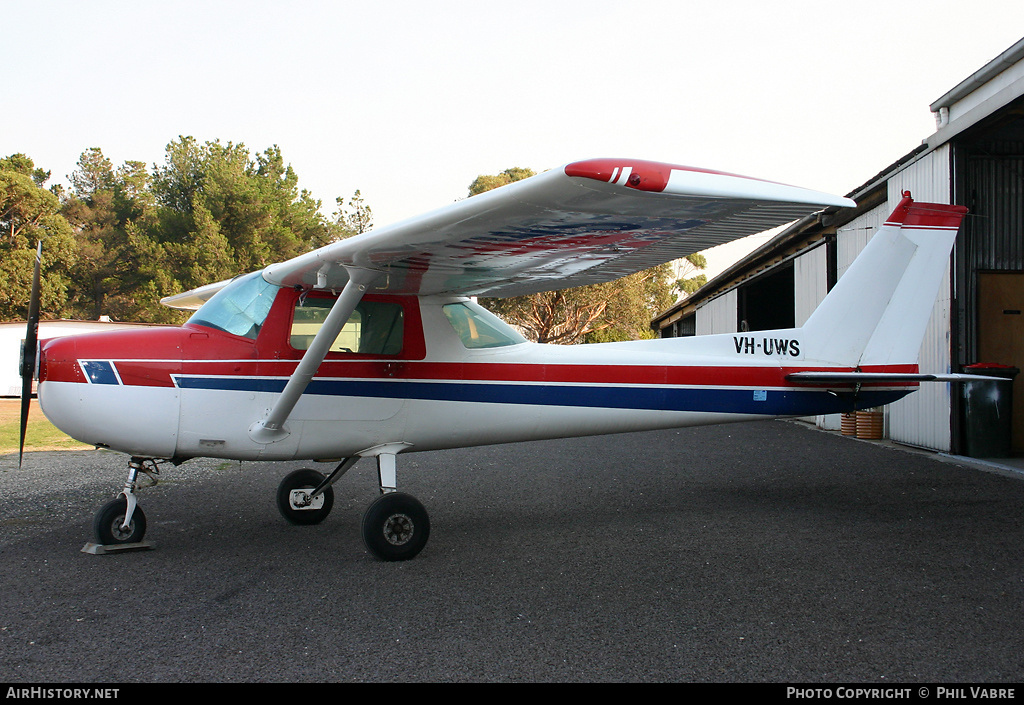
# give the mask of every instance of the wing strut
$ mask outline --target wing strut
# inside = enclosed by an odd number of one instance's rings
[[[249,429],[249,437],[259,443],[273,443],[286,437],[290,434],[284,427],[285,422],[324,359],[331,346],[351,316],[370,284],[382,274],[376,271],[352,268],[348,270],[349,280],[288,381],[283,391],[266,418],[253,424]]]

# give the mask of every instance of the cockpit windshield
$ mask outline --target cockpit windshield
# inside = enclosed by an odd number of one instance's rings
[[[210,327],[255,340],[270,310],[279,287],[264,281],[261,272],[254,272],[235,279],[207,302],[189,319],[188,323]]]

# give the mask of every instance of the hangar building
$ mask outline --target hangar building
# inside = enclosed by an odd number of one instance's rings
[[[937,130],[919,146],[847,195],[858,203],[856,208],[831,209],[793,224],[651,322],[662,337],[800,327],[908,190],[916,200],[966,205],[971,211],[959,232],[944,285],[937,300],[920,355],[921,372],[958,372],[973,363],[996,363],[1024,370],[1024,38],[932,104]],[[894,441],[937,451],[963,453],[964,429],[959,388],[936,383],[923,385],[919,391],[884,408],[886,435]],[[1021,373],[1014,382],[1012,449],[1024,454],[1024,377]],[[839,429],[839,416],[817,418],[823,428]]]

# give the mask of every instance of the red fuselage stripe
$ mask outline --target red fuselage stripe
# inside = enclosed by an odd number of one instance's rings
[[[464,363],[373,360],[369,361],[325,361],[318,370],[317,378],[394,379],[434,381],[534,382],[538,383],[589,384],[678,385],[739,387],[822,387],[822,383],[790,381],[785,376],[798,371],[824,371],[839,372],[854,371],[850,368],[762,366],[673,366],[621,365]],[[262,377],[289,377],[297,365],[297,360],[193,361],[114,359],[113,363],[123,384],[133,386],[174,387],[172,375]],[[46,381],[86,382],[77,365],[49,365]],[[860,372],[917,373],[917,365],[889,365],[864,368]],[[886,383],[884,387],[915,387],[917,383]],[[833,383],[825,386],[846,386]]]

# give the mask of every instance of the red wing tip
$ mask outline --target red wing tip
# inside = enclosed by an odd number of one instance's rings
[[[573,177],[583,177],[607,183],[614,183],[639,190],[659,192],[663,191],[673,168],[671,165],[648,161],[616,159],[593,159],[569,164],[564,168],[566,175]]]
[[[568,164],[563,168],[567,176],[588,178],[607,183],[613,183],[638,190],[660,192],[664,190],[673,171],[684,171],[733,177],[758,181],[762,180],[735,174],[707,169],[644,160],[603,158],[580,161]]]

